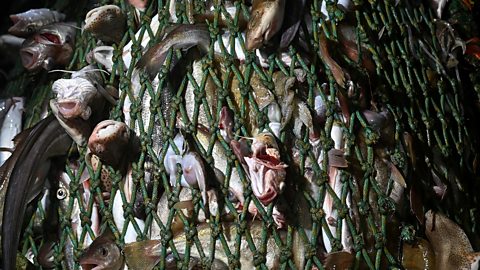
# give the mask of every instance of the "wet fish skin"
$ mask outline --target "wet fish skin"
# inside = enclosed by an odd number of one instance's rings
[[[21,37],[25,37],[32,34],[42,27],[42,26],[65,20],[65,15],[59,12],[44,8],[40,9],[32,9],[25,12],[16,14],[10,15],[10,18],[14,24],[14,25],[9,28],[8,32],[13,35]]]
[[[93,65],[89,65],[71,74],[71,79],[60,79],[55,81],[52,86],[52,90],[55,94],[55,98],[50,100],[50,106],[54,114],[60,122],[67,132],[78,145],[85,145],[95,125],[105,118],[106,101],[98,89],[103,86],[103,80],[98,70]]]
[[[280,29],[284,18],[285,6],[286,0],[254,0],[253,3],[250,19],[247,26],[245,47],[249,52],[259,48],[270,40]]]
[[[139,69],[144,69],[150,77],[152,79],[159,71],[165,60],[167,54],[170,49],[178,49],[187,50],[195,46],[199,48],[202,53],[208,51],[210,44],[210,34],[208,31],[208,27],[204,24],[200,24],[190,25],[182,24],[177,26],[170,32],[166,36],[163,40],[146,51],[136,66]]]
[[[280,44],[280,48],[287,48],[295,37],[298,31],[301,21],[302,21],[306,4],[306,0],[298,0],[296,1],[287,1],[286,4],[285,10],[287,10],[282,27]]]
[[[72,24],[61,23],[44,26],[34,35],[24,41],[20,50],[20,56],[24,67],[30,71],[36,71],[41,69],[50,70],[58,66],[64,66],[69,63],[73,55],[76,30]]]
[[[84,250],[82,254],[79,259],[79,263],[81,264],[83,269],[108,270],[117,270],[122,269],[123,263],[123,257],[120,249],[116,244],[114,235],[108,230],[103,233],[103,234],[96,238],[88,248]]]
[[[126,22],[126,16],[118,6],[114,5],[104,5],[91,10],[87,14],[85,20],[85,25],[82,30],[92,33],[91,34],[95,37],[106,43],[119,43],[121,40],[125,32]]]
[[[16,251],[20,240],[21,228],[18,224],[22,224],[27,205],[34,200],[42,189],[51,163],[52,158],[66,155],[71,145],[71,139],[61,127],[59,123],[53,116],[49,116],[41,121],[36,125],[17,136],[18,143],[15,150],[12,155],[0,169],[0,180],[1,192],[5,194],[2,215],[2,235],[3,269],[14,269],[16,258]]]
[[[124,253],[126,262],[130,269],[139,270],[151,270],[158,262],[160,258],[161,244],[161,240],[146,240],[125,245]],[[266,249],[267,251],[265,264],[268,269],[277,269],[280,265],[281,250],[275,243],[270,234],[266,243]],[[293,262],[298,269],[302,269],[305,263],[305,251],[306,245],[295,231],[294,233],[291,250]],[[197,227],[198,237],[206,256],[211,256],[210,252],[211,238],[212,231],[209,224],[202,224]],[[239,260],[241,264],[240,269],[254,269],[254,257],[243,236],[240,246],[240,256]],[[224,248],[220,240],[216,240],[214,247],[215,256],[212,265],[221,269],[225,265],[229,265],[228,257],[225,253]],[[236,224],[228,222],[222,224],[222,232],[224,232],[226,242],[230,250],[234,250],[236,239],[234,236],[238,233]],[[262,240],[261,234],[263,227],[262,222],[254,221],[247,225],[247,230],[251,235],[254,244],[258,247]],[[185,254],[185,248],[187,243],[185,233],[183,232],[174,236],[173,242],[179,254]],[[195,262],[200,256],[196,248],[190,249],[190,264],[199,266]],[[172,255],[167,255],[167,265],[175,265],[175,259]],[[286,236],[286,231],[277,231],[281,239],[285,242]]]
[[[97,124],[89,138],[88,143],[88,147],[92,154],[96,154],[104,164],[109,165],[117,169],[121,169],[120,166],[123,160],[128,156],[130,156],[135,149],[130,149],[129,145],[131,137],[131,132],[125,123],[112,120],[105,120]]]
[[[436,265],[438,270],[457,269],[478,269],[480,258],[480,252],[474,252],[471,244],[464,231],[454,222],[441,213],[435,213],[430,209],[425,215],[425,233],[432,246],[435,256]]]

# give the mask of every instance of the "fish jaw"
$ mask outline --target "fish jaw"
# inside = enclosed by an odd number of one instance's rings
[[[111,120],[106,120],[99,123],[92,132],[88,141],[88,147],[92,153],[99,157],[104,162],[109,165],[114,166],[120,162],[122,157],[126,152],[128,143],[130,138],[130,132],[125,123]]]
[[[10,20],[15,24],[9,28],[8,31],[10,34],[21,37],[26,35],[29,34],[33,33],[33,28],[27,26],[27,23],[23,20],[17,15],[10,15]]]
[[[20,50],[20,55],[22,63],[22,64],[27,70],[32,71],[37,69],[40,68],[42,62],[41,55],[39,49],[35,49],[35,47],[31,46],[27,47],[25,47],[21,49]]]
[[[112,43],[120,42],[123,36],[126,19],[124,15],[119,7],[115,5],[106,5],[93,9],[87,13],[85,20],[85,24],[82,30],[92,33],[93,36],[105,42],[109,43],[114,42]]]

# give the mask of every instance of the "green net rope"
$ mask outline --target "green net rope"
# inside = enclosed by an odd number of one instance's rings
[[[267,240],[272,238],[282,255],[280,269],[295,269],[293,237],[298,234],[305,244],[305,269],[323,269],[319,252],[323,231],[335,252],[343,249],[341,238],[346,229],[351,236],[355,258],[354,268],[384,269],[388,267],[399,267],[397,241],[390,238],[403,225],[412,225],[419,231],[421,226],[410,216],[404,224],[390,222],[395,216],[395,206],[390,197],[395,182],[378,183],[375,166],[376,154],[375,149],[379,134],[370,126],[353,104],[348,127],[335,112],[335,99],[341,91],[329,69],[317,55],[306,62],[294,46],[290,46],[287,51],[293,62],[287,67],[278,56],[269,55],[267,70],[259,66],[253,53],[247,53],[244,64],[236,64],[236,48],[223,43],[218,19],[221,15],[228,18],[226,29],[243,44],[237,17],[232,18],[221,1],[216,2],[213,11],[217,19],[208,26],[212,43],[209,53],[201,59],[201,77],[194,77],[192,67],[188,68],[179,88],[173,91],[172,113],[169,119],[164,116],[160,103],[161,91],[166,82],[172,54],[182,57],[179,51],[170,52],[165,65],[159,73],[158,88],[142,76],[140,93],[132,92],[132,72],[142,53],[140,42],[144,35],[150,36],[149,46],[155,44],[164,28],[170,24],[169,0],[152,2],[140,16],[140,24],[135,23],[135,9],[123,1],[114,2],[127,14],[128,29],[119,45],[114,45],[114,65],[107,83],[119,88],[120,98],[110,113],[110,119],[124,121],[123,107],[127,96],[132,103],[130,107],[131,129],[139,131],[141,146],[140,159],[132,165],[133,175],[133,196],[129,204],[121,185],[122,175],[109,167],[113,186],[109,203],[103,201],[100,186],[100,171],[95,171],[81,159],[79,171],[87,169],[91,177],[92,198],[86,204],[80,203],[82,233],[78,238],[71,226],[70,216],[75,203],[82,200],[78,191],[80,175],[67,167],[66,171],[72,180],[67,211],[59,210],[60,240],[54,245],[56,267],[67,269],[63,247],[71,240],[77,269],[85,237],[94,237],[90,219],[95,198],[98,203],[103,226],[108,226],[114,232],[118,246],[124,247],[127,225],[120,231],[112,217],[114,193],[120,191],[126,222],[131,223],[140,241],[148,239],[153,225],[160,229],[162,259],[155,268],[164,269],[167,250],[171,249],[178,260],[178,267],[189,265],[189,249],[199,249],[202,265],[208,269],[212,262],[212,252],[203,251],[199,243],[197,224],[172,207],[179,199],[180,187],[171,187],[163,163],[168,146],[173,144],[175,121],[180,116],[188,133],[196,135],[199,110],[203,107],[211,132],[208,147],[196,140],[196,147],[209,166],[215,166],[211,156],[216,144],[224,149],[226,162],[225,181],[219,192],[221,196],[228,197],[228,183],[233,171],[237,171],[245,188],[245,203],[243,213],[234,211],[234,222],[238,232],[233,250],[224,245],[230,268],[240,268],[240,240],[246,241],[254,256],[255,267],[266,269]],[[477,227],[479,216],[477,207],[478,173],[474,165],[475,151],[478,147],[477,134],[469,118],[474,114],[464,109],[469,97],[479,100],[478,79],[473,75],[466,80],[458,80],[458,68],[448,69],[431,59],[441,59],[441,45],[436,36],[433,12],[422,4],[405,1],[354,1],[354,11],[347,15],[354,18],[357,43],[368,50],[376,69],[370,74],[358,63],[340,54],[341,64],[355,76],[354,80],[375,81],[376,85],[371,87],[371,99],[385,106],[394,117],[396,146],[389,153],[390,160],[406,175],[407,184],[406,197],[410,199],[412,186],[420,193],[433,185],[431,170],[435,171],[443,179],[457,179],[459,192],[447,195],[463,197],[440,202],[425,202],[425,208],[441,209],[461,225],[472,240],[473,246],[478,246]],[[289,172],[287,179],[288,187],[296,190],[306,204],[302,209],[294,202],[291,206],[296,215],[307,214],[309,225],[290,222],[286,229],[277,229],[272,218],[273,204],[264,209],[252,192],[249,181],[229,146],[220,135],[218,118],[222,104],[227,104],[234,113],[235,122],[234,130],[237,135],[251,136],[246,125],[253,110],[259,129],[268,128],[267,110],[260,110],[250,85],[254,77],[267,89],[275,94],[274,72],[281,72],[286,76],[295,76],[295,69],[302,69],[306,78],[302,88],[296,90],[309,109],[313,111],[315,89],[322,89],[325,82],[328,95],[320,91],[327,108],[327,120],[319,136],[324,150],[322,164],[307,161],[316,160],[306,129],[301,131],[303,139],[294,139],[286,128],[280,134],[282,156],[289,165],[293,162],[288,147],[296,145],[301,165],[295,173]],[[336,193],[328,183],[328,152],[334,145],[329,135],[334,125],[338,125],[343,132],[345,154],[356,159],[361,169],[361,177],[357,178],[346,170],[341,173],[342,191]],[[336,1],[326,1],[330,21],[321,17],[321,1],[311,1],[309,11],[311,18],[311,37],[307,42],[317,52],[321,36],[332,42],[338,41],[338,24],[345,21],[348,16],[337,7]],[[36,256],[44,240],[33,229],[35,219],[46,217],[40,204],[24,234],[22,252],[30,251]],[[85,55],[95,47],[96,40],[87,33],[82,33],[77,40],[75,55],[68,69],[76,70],[86,65]],[[175,252],[171,227],[175,217],[183,223],[188,247],[184,258]],[[201,14],[206,8],[204,1],[177,1],[175,10],[178,23],[189,23],[189,5],[193,5],[193,12]],[[255,245],[247,225],[249,204],[257,205],[262,226],[260,245]],[[412,171],[411,159],[401,142],[405,131],[418,141],[419,169]],[[49,98],[51,82],[43,76],[40,84],[34,90],[28,106],[32,109]],[[322,208],[328,193],[339,213],[335,231],[330,232],[328,218]],[[208,221],[214,242],[225,243],[227,236],[221,228],[222,218],[210,216]],[[143,231],[133,216],[133,200],[142,195],[147,214]],[[166,224],[160,220],[157,208],[161,188],[167,194],[169,210]],[[298,179],[310,172],[319,188],[318,196],[314,198]],[[190,121],[186,111],[185,91],[188,84],[194,87],[194,117]],[[432,149],[438,151],[445,163],[455,160],[457,164],[446,170],[434,166]],[[149,123],[142,120],[142,103],[146,94],[151,97]],[[132,63],[125,67],[122,58],[123,47],[132,40]],[[152,146],[152,135],[160,130],[165,142],[158,154]],[[199,191],[193,189],[194,217],[204,208]],[[20,75],[19,79],[10,83],[9,89],[24,89],[30,75]],[[213,41],[219,41],[222,54],[222,69],[218,67],[213,51]],[[39,120],[40,110],[29,110],[25,126],[30,126]],[[241,1],[236,1],[237,12],[249,17],[248,7]],[[146,171],[150,172],[153,180],[153,194],[147,192]],[[213,82],[217,99],[213,101],[206,89],[208,82]],[[160,23],[156,34],[149,26],[155,14]],[[240,98],[236,100],[232,93],[232,81],[237,81]],[[419,39],[412,51],[412,35]],[[226,206],[233,211],[234,205],[225,199]],[[436,79],[433,85],[430,79],[431,73]],[[283,230],[288,237],[280,237]],[[367,138],[362,144],[359,138]]]

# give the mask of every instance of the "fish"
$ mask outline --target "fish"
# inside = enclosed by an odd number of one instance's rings
[[[429,5],[430,3],[431,8],[438,19],[441,19],[443,11],[448,2],[448,0],[429,0]]]
[[[138,270],[150,270],[160,262],[162,246],[162,240],[147,240],[126,244],[124,248],[125,261],[129,269]],[[217,240],[212,243],[212,231],[210,225],[205,223],[197,226],[198,238],[198,242],[202,247],[204,254],[207,259],[214,255],[212,262],[212,269],[225,269],[229,264],[229,256],[225,253],[225,249],[222,241]],[[265,250],[268,251],[265,255],[265,264],[267,269],[277,269],[280,267],[282,255],[281,248],[277,246],[270,232],[267,232],[265,243]],[[303,269],[306,262],[305,255],[307,245],[295,230],[292,235],[292,246],[288,248],[292,253],[291,258],[294,264],[297,269]],[[185,233],[183,232],[173,236],[173,243],[177,251],[181,257],[177,259],[169,250],[167,253],[165,267],[171,266],[176,270],[176,260],[183,260],[186,253],[186,246],[189,242]],[[239,253],[239,269],[255,269],[254,260],[255,256],[245,238],[241,236],[241,241],[238,246],[240,248]],[[236,224],[228,221],[221,223],[221,230],[225,236],[225,243],[231,251],[235,250],[236,242],[239,232]],[[245,230],[250,234],[253,244],[258,248],[263,242],[262,237],[263,223],[258,221],[248,222]],[[190,250],[190,254],[189,269],[203,268],[198,249],[193,245]],[[285,229],[277,232],[280,238],[285,243],[287,235]]]
[[[281,29],[284,18],[286,0],[254,0],[253,3],[249,22],[248,22],[246,34],[245,46],[248,51],[252,51],[258,49],[270,41],[275,34]]]
[[[22,44],[25,40],[25,38],[23,38],[15,36],[9,34],[5,34],[0,36],[0,46],[2,49],[7,48],[9,48],[17,50],[21,47]]]
[[[403,249],[401,261],[402,265],[405,269],[423,269],[430,270],[437,269],[435,263],[435,255],[431,245],[428,241],[422,238],[418,238],[412,243],[403,243],[402,249]]]
[[[115,237],[112,232],[107,228],[101,235],[94,240],[90,246],[83,251],[79,258],[79,262],[83,269],[100,270],[117,270],[122,269],[124,261],[120,248],[116,245],[115,241]]]
[[[119,43],[123,37],[126,30],[126,16],[118,6],[114,5],[105,5],[93,9],[89,11],[86,15],[85,20],[85,25],[83,26],[83,30],[92,34],[96,38],[106,43]]]
[[[137,9],[143,12],[146,8],[148,4],[148,0],[128,0],[128,3]]]
[[[66,132],[61,128],[60,123],[56,120],[54,116],[50,115],[31,128],[24,131],[15,137],[16,146],[14,151],[11,156],[0,169],[0,197],[4,198],[5,202],[1,204],[3,208],[0,213],[2,220],[2,231],[1,236],[3,256],[3,269],[14,269],[16,258],[16,253],[18,246],[22,228],[18,225],[23,223],[24,215],[28,204],[34,201],[43,187],[53,158],[66,155],[71,146],[72,141]]]
[[[39,265],[43,268],[45,268],[50,269],[55,267],[54,258],[54,247],[57,243],[51,240],[47,240],[47,241],[43,243],[38,252],[37,258]]]
[[[320,58],[323,62],[328,68],[331,72],[336,82],[340,87],[345,88],[348,76],[348,75],[336,61],[332,58],[330,53],[329,50],[327,40],[324,34],[322,32],[319,38],[319,47],[318,54]]]
[[[10,18],[14,24],[7,30],[11,34],[20,37],[26,37],[33,34],[37,31],[43,26],[62,21],[65,19],[66,15],[57,11],[44,8],[40,9],[32,9],[21,13],[10,15]]]
[[[297,1],[286,1],[285,8],[288,12],[285,13],[284,19],[281,31],[281,38],[279,48],[283,49],[288,47],[297,34],[300,24],[303,18],[306,5],[306,0],[301,0]]]
[[[50,107],[62,126],[78,145],[83,146],[87,144],[87,141],[95,125],[105,117],[106,101],[98,88],[103,88],[103,80],[99,70],[92,65],[89,65],[78,71],[73,72],[70,79],[58,79],[52,85],[52,91],[55,96],[50,102]]]
[[[237,25],[240,32],[246,29],[248,21],[245,17],[241,9],[239,11],[235,5],[228,6],[226,5],[225,9],[228,14],[227,16],[224,12],[220,12],[218,19],[218,26],[223,29],[228,28],[229,22],[233,23],[235,19],[239,21]],[[193,14],[192,16],[196,22],[205,23],[207,22],[213,25],[215,16],[214,5],[210,9],[205,11],[205,12]]]
[[[113,58],[114,48],[111,46],[97,46],[91,51],[87,54],[86,59],[86,60],[88,64],[92,64],[96,63],[103,66],[110,74],[112,72],[113,62]]]
[[[465,233],[461,228],[461,227],[441,213],[436,213],[430,210],[425,215],[425,233],[432,246],[435,256],[435,261],[436,269],[440,270],[453,269],[478,269],[480,260],[480,252],[474,252],[471,244]]]
[[[208,28],[205,24],[199,24],[191,25],[181,24],[174,27],[165,37],[162,41],[147,50],[136,65],[137,68],[141,70],[145,70],[151,80],[158,73],[166,58],[167,54],[170,49],[178,49],[187,50],[196,46],[200,52],[206,53],[209,49],[210,45],[210,35]]]
[[[38,30],[38,32],[24,41],[20,50],[20,56],[24,67],[30,71],[36,71],[42,68],[46,70],[50,70],[58,66],[64,66],[68,65],[73,55],[75,40],[76,29],[74,23],[57,23],[45,26]]]
[[[24,105],[25,99],[22,97],[13,97],[13,98],[2,100],[4,102],[1,113],[0,122],[1,131],[0,134],[0,147],[4,150],[9,149],[9,150],[13,149],[14,145],[13,140],[15,136],[21,132],[22,128],[22,116],[24,109]],[[0,167],[11,155],[10,151],[0,151]]]
[[[130,130],[125,123],[112,120],[104,120],[96,125],[89,138],[87,146],[90,151],[90,153],[96,155],[102,162],[104,164],[111,166],[117,170],[121,170],[127,166],[126,162],[135,160],[140,149],[140,145],[138,143],[134,148],[134,140]]]

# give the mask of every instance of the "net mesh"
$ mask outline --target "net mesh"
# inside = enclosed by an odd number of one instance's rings
[[[233,249],[225,243],[230,237],[221,225],[225,218],[218,216],[207,216],[207,224],[211,229],[211,240],[222,245],[231,269],[240,268],[241,250],[240,241],[245,241],[252,252],[254,265],[261,269],[267,268],[267,255],[272,247],[266,245],[270,238],[281,254],[280,269],[296,268],[294,257],[300,251],[293,238],[299,237],[304,245],[305,269],[323,269],[323,243],[330,242],[332,252],[352,248],[355,258],[354,267],[376,269],[399,267],[400,229],[404,240],[411,236],[406,228],[422,229],[414,217],[415,203],[421,200],[424,209],[442,210],[462,226],[472,241],[473,248],[478,247],[478,176],[477,165],[478,135],[474,120],[480,93],[475,68],[461,70],[463,64],[449,68],[443,61],[444,40],[439,40],[433,12],[421,3],[413,1],[353,1],[354,9],[348,16],[332,1],[325,0],[329,20],[325,20],[321,10],[322,1],[311,1],[307,14],[311,17],[311,25],[301,25],[312,29],[306,43],[315,52],[319,52],[322,37],[332,44],[339,44],[339,24],[353,22],[356,46],[373,60],[374,70],[368,71],[361,61],[354,61],[337,51],[331,51],[344,69],[348,70],[354,83],[348,90],[338,86],[333,73],[317,53],[306,59],[294,45],[285,50],[292,61],[288,66],[279,55],[271,54],[265,58],[267,68],[262,68],[255,53],[246,52],[239,24],[240,13],[249,19],[249,7],[242,1],[233,2],[238,16],[231,17],[224,1],[215,1],[213,11],[215,21],[207,23],[211,41],[210,51],[193,65],[188,65],[177,89],[172,91],[171,114],[166,116],[161,104],[172,58],[187,57],[179,51],[170,51],[165,65],[158,74],[158,86],[142,74],[140,91],[134,92],[132,82],[134,67],[142,55],[141,41],[144,35],[150,37],[149,47],[159,41],[165,28],[172,24],[171,2],[158,0],[139,15],[140,23],[136,22],[135,9],[123,1],[115,2],[127,16],[128,29],[119,45],[114,45],[112,74],[106,77],[107,83],[118,88],[121,97],[110,113],[110,119],[121,121],[130,118],[130,127],[140,137],[141,151],[139,159],[132,164],[132,195],[129,199],[124,191],[121,173],[107,166],[112,183],[111,198],[104,202],[101,187],[101,170],[96,171],[85,163],[82,152],[78,169],[64,168],[71,179],[67,207],[59,210],[59,240],[54,246],[56,268],[68,269],[64,247],[71,242],[76,270],[85,238],[94,238],[91,219],[94,206],[97,202],[102,226],[108,226],[114,233],[118,246],[124,247],[128,224],[133,225],[138,241],[149,239],[155,226],[161,242],[161,258],[155,269],[164,269],[168,250],[172,251],[179,267],[187,267],[191,251],[197,249],[203,268],[211,268],[214,254],[201,246],[197,218],[206,208],[199,190],[191,189],[194,207],[190,218],[173,206],[180,201],[181,186],[172,187],[163,162],[169,146],[174,145],[176,118],[182,119],[185,134],[194,136],[194,146],[210,168],[219,167],[212,156],[218,150],[226,161],[225,179],[218,189],[219,196],[227,198],[230,179],[234,173],[238,174],[244,189],[245,202],[242,211],[237,212],[233,203],[226,198],[223,203],[233,213],[233,222],[237,232]],[[311,112],[315,109],[315,95],[320,95],[326,106],[326,120],[318,135],[321,144],[320,163],[315,162],[319,154],[309,139],[309,129],[302,128],[299,136],[292,136],[291,124],[280,132],[279,141],[283,159],[289,166],[286,183],[293,196],[286,192],[289,216],[286,228],[278,230],[274,220],[274,203],[266,207],[254,196],[245,172],[219,131],[219,117],[223,104],[233,111],[235,135],[251,137],[253,132],[249,124],[253,120],[260,129],[270,129],[267,110],[258,105],[254,94],[260,86],[269,90],[277,101],[282,99],[276,91],[276,78],[297,76],[299,72],[305,74],[305,82],[296,84],[293,90],[297,99],[302,101]],[[385,108],[394,118],[394,146],[386,150],[386,157],[404,176],[407,184],[402,205],[395,204],[392,193],[396,184],[393,177],[380,177],[379,132],[365,118],[358,103],[362,94],[367,95],[373,108]],[[340,183],[336,189],[329,184],[329,151],[335,143],[330,136],[332,129],[341,129],[346,159],[355,160],[358,170],[339,169]],[[50,98],[51,75],[42,75],[32,92],[27,108],[26,128],[40,119],[41,105]],[[45,219],[46,213],[40,204],[25,231],[21,248],[23,253],[32,252],[37,267],[38,249],[46,240],[34,229],[35,219]],[[457,27],[461,35],[466,38],[476,31],[471,13],[462,1],[451,1],[446,15],[451,18],[470,18]],[[77,37],[75,54],[68,69],[76,70],[86,65],[86,54],[96,46],[96,40],[85,31]],[[204,14],[208,9],[205,1],[175,1],[176,23],[191,23],[192,14]],[[114,197],[118,190],[120,194],[126,225],[120,230],[113,221]],[[176,252],[172,227],[180,221],[186,236],[184,256]],[[85,168],[90,173],[92,196],[85,202],[79,191],[81,173]],[[429,196],[436,176],[447,184],[449,192],[442,201]],[[248,224],[252,217],[248,211],[249,205],[255,205],[262,225],[260,235],[252,234]],[[350,106],[349,119],[344,119],[336,107],[336,96],[348,96]],[[146,215],[143,227],[134,216],[136,196],[142,196]],[[8,89],[25,89],[33,76],[19,73],[18,78],[9,83]],[[73,228],[71,218],[75,205],[80,207],[81,235]],[[323,209],[330,196],[338,217],[333,222]],[[158,208],[162,189],[168,201],[168,213],[161,217]],[[199,121],[203,121],[210,132],[202,143],[197,137]],[[130,65],[126,66],[122,57],[123,48],[132,40]],[[406,132],[416,141],[414,152],[409,152],[405,140]],[[154,138],[159,131],[162,137],[162,147],[156,150]],[[214,53],[214,43],[219,44],[221,60]],[[226,27],[221,29],[218,17],[226,17]],[[230,43],[221,37],[226,30],[230,33]],[[158,18],[158,30],[152,30],[150,24]],[[240,64],[237,59],[240,53],[245,54],[245,60]],[[233,39],[238,39],[241,47],[233,45]],[[193,105],[193,114],[189,114],[188,107]],[[153,189],[147,186],[150,178]],[[344,241],[346,232],[351,237]],[[124,107],[126,100],[132,103]]]

